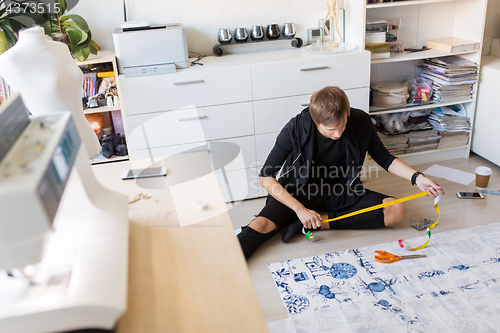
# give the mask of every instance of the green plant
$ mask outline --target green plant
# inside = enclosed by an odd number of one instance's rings
[[[29,1],[15,0],[10,0],[7,4],[7,0],[0,0],[0,29],[4,34],[9,48],[16,44],[18,36],[18,31],[23,28],[27,28],[26,24],[22,23],[23,19],[27,18],[33,21],[37,24],[42,25],[46,22],[46,18],[44,17],[43,13],[39,13],[36,9],[40,2],[36,0]],[[34,11],[30,5],[30,4],[35,4]]]
[[[68,14],[64,15],[67,9],[67,4],[65,0],[55,0],[55,4],[54,8],[56,9],[54,13],[50,13],[47,10],[47,22],[49,33],[65,33],[69,35],[71,52],[76,59],[80,61],[85,61],[91,53],[96,54],[100,49],[99,45],[92,40],[92,34],[86,21],[81,16],[74,14]]]

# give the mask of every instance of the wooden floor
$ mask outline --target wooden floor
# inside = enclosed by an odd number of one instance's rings
[[[418,232],[410,226],[412,218],[419,217],[436,219],[437,214],[433,207],[432,198],[424,197],[405,203],[407,215],[406,219],[402,224],[389,228],[373,230],[356,230],[352,231],[344,230],[315,232],[315,242],[309,242],[303,237],[296,237],[291,243],[285,244],[281,242],[281,233],[258,249],[248,262],[253,283],[267,322],[285,319],[287,314],[268,268],[269,263],[349,249],[362,247],[395,241],[399,239],[408,239],[424,235],[424,231]],[[433,229],[433,233],[465,228],[477,225],[499,222],[500,195],[491,195],[485,194],[485,200],[457,199],[456,191],[475,191],[474,182],[467,186],[434,177],[430,177],[443,187],[446,193],[440,201],[441,217],[439,225]],[[418,188],[413,186],[407,181],[381,170],[377,172],[371,172],[364,181],[365,186],[370,189],[400,198],[420,192]],[[436,164],[474,173],[476,167],[482,165],[492,168],[493,172],[488,188],[500,190],[500,168],[477,155],[471,155],[470,159],[459,159],[440,162]],[[248,224],[264,205],[265,198],[243,201],[229,211],[235,228]],[[412,166],[422,172],[435,163]]]

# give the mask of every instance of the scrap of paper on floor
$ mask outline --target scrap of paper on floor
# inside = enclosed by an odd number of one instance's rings
[[[445,178],[455,170],[455,169],[434,164],[423,172],[424,174],[441,178]]]
[[[446,177],[444,179],[465,185],[469,185],[475,178],[475,174],[455,169],[453,172]]]
[[[474,174],[460,170],[442,166],[435,164],[426,170],[422,172],[426,175],[434,176],[465,185],[469,185],[475,178]]]

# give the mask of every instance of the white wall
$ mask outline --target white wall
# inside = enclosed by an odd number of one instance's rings
[[[206,54],[212,54],[212,47],[217,44],[216,35],[219,28],[251,27],[253,25],[267,25],[271,23],[279,23],[292,22],[296,24],[297,35],[307,41],[307,29],[318,25],[318,20],[327,15],[326,0],[208,0],[204,1],[196,0],[191,1],[181,0],[127,0],[128,20],[135,20],[145,19],[153,23],[183,23],[187,30],[188,50]],[[90,25],[95,41],[104,49],[113,49],[112,33],[123,21],[123,0],[80,0],[79,4],[71,11],[84,17]],[[488,4],[484,39],[483,54],[490,54],[491,38],[500,38],[500,0],[489,0]]]
[[[484,34],[482,55],[489,55],[491,47],[491,40],[494,38],[500,38],[500,0],[489,0],[488,3],[486,15],[485,29]]]
[[[281,25],[286,22],[296,23],[297,35],[307,41],[307,28],[318,27],[318,21],[326,15],[327,11],[326,0],[207,0],[203,1],[197,0],[192,1],[180,0],[127,0],[129,21],[138,20],[147,20],[153,23],[181,23],[187,28],[188,50],[210,55],[213,47],[218,42],[216,38],[218,28],[230,28],[245,27],[249,30],[252,25],[267,25],[273,23],[277,23]],[[71,11],[85,18],[89,24],[95,41],[104,49],[113,49],[112,33],[123,21],[123,0],[80,0],[77,6]]]

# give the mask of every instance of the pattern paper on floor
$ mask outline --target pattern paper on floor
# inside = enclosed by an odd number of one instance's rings
[[[435,164],[423,171],[424,174],[441,178],[458,183],[464,185],[468,185],[474,181],[475,177],[474,173],[465,172],[460,170],[446,167]]]
[[[404,260],[388,264],[377,263],[374,259],[374,250],[383,250],[400,255],[416,253],[401,249],[396,242],[268,264],[284,304],[291,318],[290,324],[298,332],[496,332],[500,327],[500,223],[465,229],[434,234],[431,245],[417,253],[426,254],[427,258]],[[413,243],[420,243],[426,237],[419,237]]]

